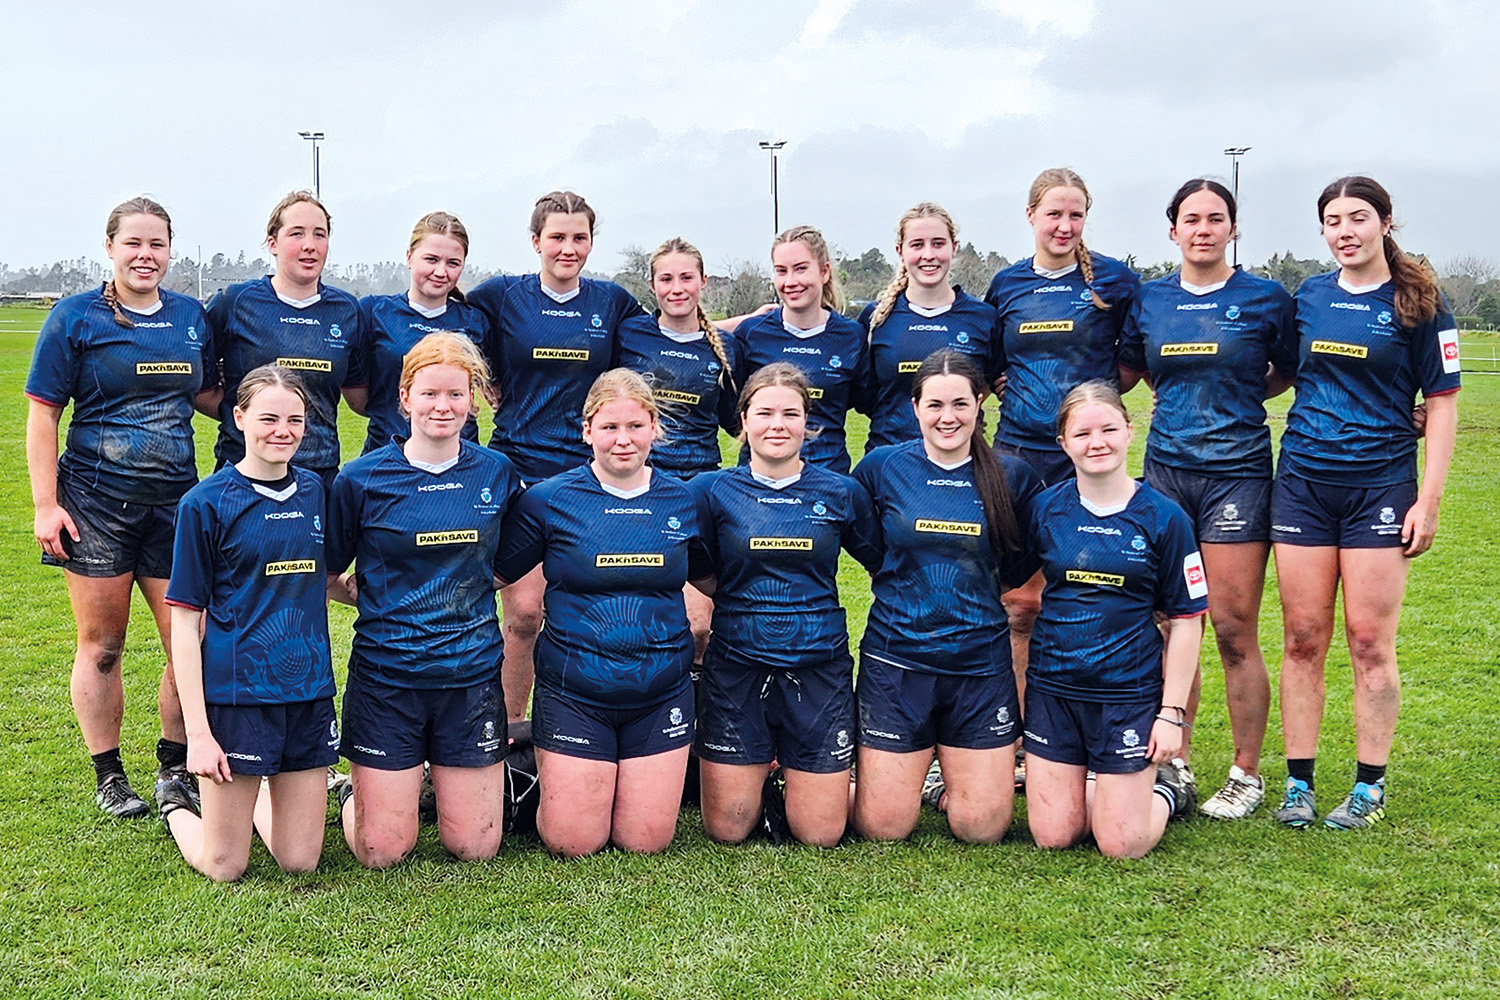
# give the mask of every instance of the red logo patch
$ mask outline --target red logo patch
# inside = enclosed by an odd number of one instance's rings
[[[1187,580],[1190,585],[1197,585],[1205,582],[1205,577],[1203,569],[1197,565],[1187,566]]]
[[[1443,355],[1445,359],[1450,361],[1459,359],[1459,345],[1456,343],[1443,343]]]

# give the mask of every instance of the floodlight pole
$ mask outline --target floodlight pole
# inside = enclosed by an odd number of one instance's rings
[[[771,188],[773,203],[773,234],[780,234],[779,217],[779,188],[778,165],[778,153],[786,144],[785,140],[777,141],[759,141],[759,147],[771,153]]]
[[[299,131],[299,136],[312,143],[313,190],[316,198],[321,202],[320,179],[320,160],[318,143],[325,139],[325,133],[321,131]]]
[[[1232,193],[1238,210],[1239,196],[1238,186],[1239,176],[1239,158],[1249,152],[1252,147],[1229,147],[1224,150],[1224,154],[1231,157],[1232,163]],[[1238,267],[1238,244],[1240,236],[1237,225],[1233,239],[1233,264]]]

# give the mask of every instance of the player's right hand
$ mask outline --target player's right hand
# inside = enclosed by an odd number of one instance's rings
[[[55,504],[37,509],[34,524],[34,534],[44,553],[58,559],[65,560],[69,558],[62,541],[62,535],[65,531],[74,542],[80,541],[80,535],[74,522],[68,512],[59,505]]]

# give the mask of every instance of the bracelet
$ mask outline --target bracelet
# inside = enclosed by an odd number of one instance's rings
[[[1162,705],[1159,711],[1174,710],[1178,713],[1180,718],[1185,718],[1186,714],[1185,708],[1181,706],[1167,705]]]
[[[1175,720],[1158,714],[1155,719],[1175,726],[1182,729],[1188,730],[1192,730],[1192,725],[1184,720]]]

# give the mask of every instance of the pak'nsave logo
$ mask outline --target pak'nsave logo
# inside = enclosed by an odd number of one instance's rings
[[[1055,332],[1071,332],[1074,328],[1074,322],[1069,320],[1033,322],[1022,323],[1018,328],[1018,334],[1031,334]],[[1083,296],[1086,300],[1089,296],[1086,291]]]
[[[1354,358],[1363,359],[1368,357],[1369,349],[1365,346],[1322,340],[1314,340],[1309,348],[1312,353],[1326,354]]]
[[[141,376],[175,374],[192,374],[193,368],[192,363],[178,362],[158,362],[154,363],[137,363],[136,368],[136,375]]]
[[[921,366],[921,361],[904,361],[898,363],[897,369],[898,373],[915,373]]]
[[[424,532],[415,534],[415,545],[420,546],[427,546],[478,543],[480,536],[478,530],[452,530],[450,531]]]
[[[273,576],[312,573],[316,572],[317,564],[315,560],[285,560],[287,561],[270,562],[265,565],[265,576]]]
[[[919,532],[955,534],[969,536],[979,536],[981,532],[981,525],[975,522],[917,519],[914,524],[914,529]]]
[[[537,347],[533,349],[532,356],[534,360],[549,360],[588,361],[590,357],[590,351],[586,349],[576,349]]]
[[[816,400],[824,398],[824,390],[820,388],[809,387],[808,392],[809,398]]]
[[[1065,574],[1065,580],[1069,582],[1091,584],[1104,586],[1123,587],[1126,581],[1124,576],[1120,575],[1081,570],[1067,570]]]
[[[327,360],[285,357],[278,357],[274,363],[281,367],[293,370],[301,370],[325,372],[331,372],[333,368],[332,362]]]
[[[749,542],[749,550],[786,550],[809,551],[813,550],[813,539],[809,538],[777,537],[750,537]]]
[[[665,565],[664,554],[648,553],[622,553],[618,554],[597,554],[595,564],[596,568],[657,567],[661,567]]]
[[[700,404],[702,400],[702,395],[672,390],[654,389],[653,394],[656,399],[665,401],[693,406]]]
[[[1216,355],[1220,346],[1216,343],[1174,343],[1172,344],[1162,344],[1160,351],[1160,357],[1191,355]]]

